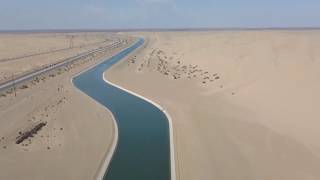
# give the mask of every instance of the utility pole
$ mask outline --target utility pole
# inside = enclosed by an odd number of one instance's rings
[[[74,35],[71,35],[70,38],[69,44],[69,48],[73,48],[73,44],[74,42],[73,43]]]

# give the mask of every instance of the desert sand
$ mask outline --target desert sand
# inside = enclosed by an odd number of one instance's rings
[[[320,179],[320,135],[319,131],[320,121],[320,86],[319,82],[320,72],[320,31],[302,31],[269,30],[267,31],[218,31],[196,32],[143,32],[135,34],[146,37],[147,42],[144,47],[124,60],[118,63],[106,72],[106,78],[113,83],[149,98],[164,107],[172,117],[175,149],[177,179],[184,180],[212,179],[223,180],[283,180]]]
[[[120,39],[124,41],[121,46],[88,57],[20,84],[16,85],[16,97],[13,90],[9,89],[0,93],[0,179],[12,180],[21,179],[39,180],[48,179],[81,179],[85,180],[95,179],[100,167],[106,156],[113,141],[114,132],[113,125],[114,121],[109,111],[73,86],[71,82],[72,77],[89,67],[115,54],[132,43],[134,39],[114,34],[105,33],[102,39],[109,38],[108,43],[113,43]],[[65,39],[60,39],[61,34],[31,34],[21,35],[10,35],[10,38],[16,39],[16,43],[8,44],[2,47],[13,51],[5,54],[0,53],[2,58],[18,56],[21,48],[24,55],[42,48],[42,52],[48,49],[66,47]],[[46,65],[69,56],[75,56],[80,49],[72,50],[48,55],[48,59],[42,61],[40,57],[34,56],[29,59],[11,60],[4,64],[0,62],[1,72],[7,73],[1,69],[19,73],[23,71],[19,68],[23,63],[28,70],[32,70],[28,64],[37,64]],[[24,139],[20,137],[31,131],[36,131],[32,135]],[[88,36],[88,42],[95,42],[101,39]],[[25,43],[31,44],[26,47]],[[47,40],[49,45],[45,46]],[[37,129],[40,125],[44,126]]]
[[[102,47],[108,45],[117,40],[117,37],[110,33],[92,33],[88,32],[86,33],[30,33],[28,34],[24,33],[20,34],[0,33],[0,82],[12,79],[12,76],[18,76],[54,63],[61,62],[67,58],[72,57],[78,54]]]

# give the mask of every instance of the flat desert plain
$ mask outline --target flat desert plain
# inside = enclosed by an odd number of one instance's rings
[[[172,117],[174,136],[176,168],[177,178],[181,180],[259,180],[310,180],[320,179],[320,110],[320,31],[260,30],[262,31],[216,31],[194,32],[143,32],[134,34],[144,36],[147,41],[145,45],[125,60],[120,62],[107,71],[106,78],[112,82],[146,97],[156,102],[165,108]]]
[[[0,64],[1,78],[6,80],[11,73],[21,75],[27,71],[33,71],[40,67],[49,65],[84,52],[121,41],[121,45],[87,57],[50,72],[16,85],[15,90],[11,88],[0,93],[0,179],[9,180],[26,179],[30,180],[59,179],[64,180],[95,179],[108,152],[114,136],[113,120],[109,111],[73,86],[70,79],[82,71],[115,54],[132,43],[133,39],[108,33],[78,33],[74,34],[64,33],[53,34],[49,33],[46,34],[0,34]],[[35,131],[31,136],[25,139],[21,138],[27,133]],[[72,47],[69,47],[70,36],[74,36]],[[46,124],[39,129],[35,130],[39,124]],[[16,58],[25,55],[32,55],[26,58]],[[17,143],[20,138],[22,142]]]
[[[86,33],[18,33],[14,34],[10,33],[0,33],[0,82],[12,79],[12,76],[18,76],[36,69],[38,69],[49,64],[52,64],[63,61],[67,58],[75,56],[75,55],[105,46],[117,40],[116,36],[109,33],[88,32]]]

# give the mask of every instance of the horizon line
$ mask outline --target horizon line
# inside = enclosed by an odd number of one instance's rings
[[[291,26],[287,27],[199,27],[183,28],[185,27],[177,28],[95,28],[82,28],[76,29],[78,28],[72,29],[73,28],[49,29],[0,29],[0,33],[63,33],[84,32],[140,32],[142,31],[147,32],[168,31],[222,31],[243,30],[320,30],[320,27],[317,26],[313,27],[309,26],[303,27],[295,26],[289,27]]]

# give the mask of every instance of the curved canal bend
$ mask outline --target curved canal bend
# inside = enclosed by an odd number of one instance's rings
[[[140,98],[130,94],[103,81],[103,73],[112,66],[144,43],[144,39],[140,39],[135,44],[116,55],[106,60],[92,68],[82,73],[73,79],[74,85],[82,91],[109,109],[115,117],[118,127],[119,133],[117,147],[113,155],[112,159],[104,176],[105,180],[163,180],[170,180],[170,140],[168,119],[162,111],[150,103]]]

